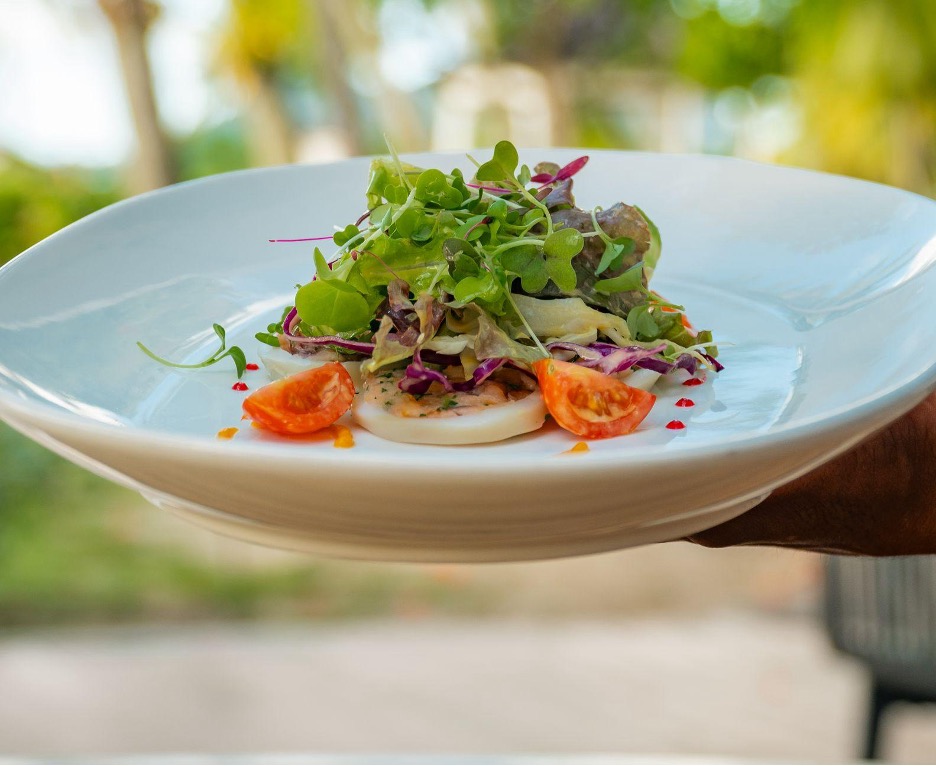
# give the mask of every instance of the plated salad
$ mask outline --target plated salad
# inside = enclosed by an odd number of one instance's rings
[[[658,229],[640,208],[619,202],[607,208],[577,208],[572,192],[574,176],[586,166],[587,156],[561,167],[548,161],[528,169],[511,143],[502,140],[470,179],[457,170],[419,169],[394,156],[373,160],[366,191],[367,213],[333,234],[331,253],[314,248],[314,275],[298,291],[279,321],[257,335],[263,345],[260,358],[274,382],[248,395],[243,411],[259,426],[281,434],[306,434],[329,426],[350,409],[357,425],[393,441],[435,444],[469,444],[495,441],[539,429],[550,415],[560,427],[587,439],[615,437],[635,431],[656,401],[650,389],[663,376],[721,370],[710,331],[693,329],[682,306],[668,301],[648,287],[663,246]]]

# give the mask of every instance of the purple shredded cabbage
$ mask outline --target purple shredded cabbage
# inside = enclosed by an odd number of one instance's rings
[[[283,322],[283,333],[290,336],[293,334],[293,325],[298,319],[298,314],[297,310],[294,306],[286,316]]]
[[[455,391],[462,392],[472,390],[486,380],[507,361],[503,358],[493,358],[482,361],[475,369],[470,380],[452,382],[443,372],[426,367],[421,358],[421,351],[417,350],[411,364],[406,368],[404,377],[399,384],[399,388],[404,392],[416,395],[425,394],[433,383],[439,383],[447,393]]]
[[[698,360],[693,356],[689,354],[682,354],[673,362],[669,362],[665,360],[656,358],[649,358],[641,360],[635,364],[638,367],[651,370],[665,376],[677,369],[684,369],[691,375],[695,374],[698,364]]]
[[[419,351],[417,351],[412,361],[406,368],[404,377],[400,380],[398,387],[406,393],[417,395],[425,394],[433,383],[439,383],[448,392],[454,390],[451,381],[440,371],[425,366],[421,361]]]
[[[699,362],[696,357],[687,353],[681,355],[672,363],[661,360],[649,359],[638,362],[637,366],[646,368],[663,374],[667,374],[677,369],[682,369],[687,371],[691,375],[695,375],[698,369]],[[718,362],[714,357],[703,353],[702,356],[713,365],[715,372],[719,372],[724,369],[724,365]]]
[[[602,352],[597,349],[593,349],[589,346],[567,342],[554,342],[547,345],[548,351],[559,350],[568,351],[578,356],[583,364],[587,361],[599,362],[603,357]]]
[[[372,355],[375,348],[375,343],[345,339],[338,336],[326,336],[308,337],[289,334],[284,333],[284,337],[293,347],[307,349],[329,346],[338,347],[350,351],[368,356]]]
[[[644,366],[641,362],[658,362],[653,357],[666,349],[666,343],[650,349],[638,346],[622,347],[605,343],[594,343],[589,346],[570,343],[557,342],[548,345],[548,350],[560,349],[574,352],[579,358],[578,364],[582,366],[596,369],[606,374],[615,374],[629,369],[634,366]]]
[[[720,363],[717,359],[712,356],[708,354],[703,353],[702,356],[712,364],[714,368],[715,372],[719,372],[724,369],[724,365]]]
[[[402,279],[393,279],[387,286],[387,296],[386,305],[383,310],[383,314],[390,318],[396,330],[401,336],[399,340],[403,345],[414,346],[419,335],[418,318],[414,310],[414,305],[409,299],[409,285]],[[378,311],[378,316],[382,313]]]
[[[587,346],[564,342],[553,342],[546,347],[551,351],[558,350],[570,352],[578,357],[576,363],[582,366],[597,369],[606,374],[615,374],[633,367],[648,369],[663,375],[682,369],[693,375],[697,372],[699,361],[697,357],[685,352],[671,362],[657,356],[667,348],[665,343],[651,349],[636,346],[630,347],[620,347],[611,343],[596,342]],[[701,355],[713,365],[717,373],[725,367],[707,353]]]

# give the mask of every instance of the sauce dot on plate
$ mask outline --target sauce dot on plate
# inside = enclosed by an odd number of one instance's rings
[[[347,449],[355,446],[355,442],[351,430],[345,426],[339,425],[332,426],[334,437],[333,446],[336,448]]]
[[[673,420],[666,424],[665,428],[672,430],[681,430],[686,428],[686,425],[681,421],[677,420]]]
[[[566,454],[585,453],[590,451],[589,445],[585,442],[579,441],[569,449],[560,454]]]
[[[255,363],[247,363],[245,369],[251,371],[255,371],[259,370],[259,365]]]
[[[235,427],[229,427],[220,430],[217,434],[217,438],[227,440],[232,439],[239,429]]]
[[[689,387],[701,385],[705,382],[701,379],[697,378],[692,378],[685,380],[681,385]]]
[[[676,407],[686,408],[695,406],[695,402],[693,400],[686,398],[680,398],[675,404]]]
[[[245,391],[249,388],[246,383],[241,381],[235,382],[232,387],[232,390],[239,391]]]

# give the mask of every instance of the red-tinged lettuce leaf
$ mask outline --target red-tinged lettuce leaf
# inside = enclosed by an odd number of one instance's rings
[[[412,357],[416,349],[415,345],[407,345],[401,342],[401,336],[395,332],[393,322],[388,316],[384,315],[380,321],[380,325],[374,336],[374,348],[371,359],[363,365],[364,372],[375,372],[380,367]]]
[[[606,242],[599,236],[586,237],[583,249],[570,261],[576,276],[575,288],[563,291],[553,280],[532,296],[540,298],[579,297],[591,306],[605,310],[621,317],[625,317],[631,308],[646,301],[646,296],[643,289],[629,290],[607,294],[597,291],[595,283],[614,279],[641,262],[651,246],[651,231],[646,221],[637,209],[621,202],[609,208],[598,212],[596,218],[603,232],[612,240],[631,239],[634,243],[633,250],[625,254],[614,268],[606,268],[599,278],[598,273],[601,263],[606,250]],[[577,208],[554,211],[551,216],[554,223],[568,229],[574,229],[584,234],[594,232],[591,213]],[[640,286],[646,288],[645,271]]]

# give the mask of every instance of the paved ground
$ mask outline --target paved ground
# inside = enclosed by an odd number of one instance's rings
[[[185,753],[180,760],[199,760],[191,754],[263,754],[280,753],[283,761],[303,760],[295,754],[323,753],[344,759],[355,753],[474,754],[520,759],[523,754],[639,753],[781,761],[833,762],[853,759],[863,711],[864,679],[858,668],[832,654],[813,620],[723,613],[688,619],[639,618],[615,622],[444,622],[417,620],[334,626],[217,626],[177,629],[116,629],[7,636],[0,643],[0,753],[8,759],[127,757],[145,760],[156,754]],[[888,731],[887,756],[891,760],[926,762],[936,754],[936,711],[898,711]]]

